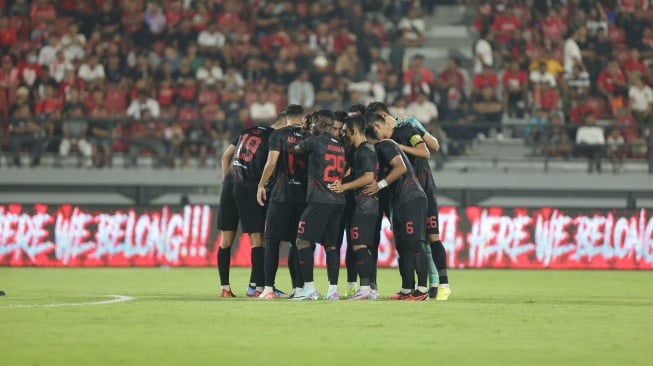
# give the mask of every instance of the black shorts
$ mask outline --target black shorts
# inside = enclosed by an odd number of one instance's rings
[[[426,222],[425,220],[426,228],[426,234],[439,234],[439,224],[438,205],[436,197],[434,191],[430,190],[426,192],[427,196],[427,201]]]
[[[396,239],[401,240],[410,240],[425,241],[425,226],[426,220],[427,204],[424,199],[416,199],[399,207],[395,207],[393,211],[393,231]]]
[[[264,238],[267,239],[289,242],[294,245],[297,235],[298,224],[306,205],[303,203],[273,202],[268,203],[268,208],[266,216]]]
[[[263,233],[264,231],[266,212],[266,206],[260,206],[257,201],[257,193],[255,189],[251,189],[235,182],[234,183],[233,196],[238,209],[238,213],[241,223],[243,233]]]
[[[217,229],[223,231],[237,231],[239,222],[238,209],[235,202],[233,193],[234,183],[233,177],[230,174],[225,177],[222,188],[218,210]]]
[[[324,203],[312,202],[307,205],[300,219],[297,230],[297,238],[315,243],[319,243],[325,246],[337,246],[338,232],[340,228],[340,224],[344,209],[343,205],[328,204]]]
[[[357,245],[365,245],[372,248],[374,245],[375,233],[377,225],[378,216],[372,215],[354,214],[349,221],[348,226],[348,238],[349,240],[348,245],[354,246]]]

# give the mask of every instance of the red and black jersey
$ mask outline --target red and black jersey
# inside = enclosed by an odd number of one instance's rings
[[[345,195],[341,193],[335,193],[329,189],[329,184],[342,180],[344,174],[345,162],[345,149],[344,145],[327,133],[317,136],[312,136],[307,138],[298,145],[299,149],[304,153],[308,155],[308,183],[306,201],[308,203],[314,202],[341,205],[345,205]]]
[[[266,126],[256,126],[242,132],[234,144],[236,148],[231,161],[230,170],[236,182],[249,188],[256,189],[264,168],[267,159],[269,138],[274,129]]]
[[[406,165],[407,171],[388,187],[386,188],[391,196],[390,201],[393,207],[399,207],[416,199],[425,199],[426,195],[423,190],[416,177],[412,166],[406,154],[402,152],[395,142],[391,140],[382,140],[375,145],[379,166],[379,178],[384,179],[392,169],[390,162],[397,156],[401,156],[404,163]]]
[[[378,168],[378,159],[373,146],[367,142],[362,142],[355,150],[351,159],[351,179],[352,181],[357,179],[369,172],[373,172],[376,180]],[[355,191],[354,195],[356,207],[354,212],[357,214],[378,215],[378,201],[376,197],[367,195],[363,192],[364,188],[363,186]]]
[[[270,201],[277,202],[300,203],[306,201],[307,173],[307,164],[305,156],[293,154],[292,149],[304,139],[303,131],[301,127],[287,126],[272,133],[269,139],[269,151],[279,151],[279,157],[274,176],[274,182],[271,193]]]
[[[432,174],[428,159],[414,156],[406,154],[415,172],[417,179],[425,192],[435,192],[436,186]],[[401,122],[395,127],[391,138],[399,144],[413,147],[418,145],[424,143],[423,137],[425,133],[417,129],[409,123],[405,122]]]

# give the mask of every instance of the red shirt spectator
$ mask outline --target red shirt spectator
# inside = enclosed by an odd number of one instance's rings
[[[84,90],[84,84],[82,80],[76,77],[74,71],[69,71],[71,72],[67,72],[66,76],[63,81],[59,85],[58,91],[61,96],[67,97],[71,88],[79,90]]]
[[[175,91],[168,80],[162,83],[162,84],[157,93],[157,100],[161,107],[167,106],[173,104],[175,96]]]
[[[619,0],[619,9],[623,12],[634,12],[636,8],[640,7],[644,9],[648,9],[648,0]]]
[[[523,86],[528,85],[528,76],[526,72],[521,70],[516,71],[512,69],[509,69],[504,72],[502,79],[502,82],[504,89],[510,92],[516,92],[520,90]]]
[[[555,88],[545,86],[540,92],[540,106],[544,111],[550,112],[556,109],[558,105],[558,94]],[[543,85],[549,85],[548,83]]]
[[[450,59],[447,68],[439,74],[439,79],[443,85],[447,85],[449,80],[451,76],[455,74],[458,78],[457,87],[463,90],[465,83],[465,75],[458,67],[458,61],[454,59]]]
[[[48,20],[56,20],[57,16],[57,12],[55,7],[46,0],[40,0],[32,4],[30,8],[30,16],[33,26],[35,23],[42,23]]]
[[[480,91],[486,86],[490,86],[494,88],[498,87],[499,83],[497,75],[490,68],[485,68],[483,73],[477,74],[473,77],[472,82],[473,89]]]
[[[492,28],[496,33],[496,41],[500,43],[504,43],[512,37],[512,32],[520,28],[520,23],[519,19],[515,16],[511,8],[507,7],[504,14],[498,14],[495,18]]]
[[[630,58],[623,63],[623,68],[627,76],[628,75],[634,72],[638,72],[642,75],[645,75],[647,71],[647,67],[645,63],[640,59],[640,55],[638,49],[632,49]]]
[[[15,29],[9,27],[9,23],[7,17],[0,17],[0,46],[5,48],[9,48],[15,44],[17,40],[17,35]]]
[[[612,93],[615,91],[617,84],[625,84],[625,76],[615,63],[615,68],[613,72],[610,71],[610,67],[601,71],[598,77],[597,82],[597,86],[601,87],[608,93]]]
[[[177,90],[177,94],[182,101],[188,101],[194,103],[196,98],[197,88],[194,83],[193,79],[187,79],[181,87]]]
[[[542,31],[543,38],[560,39],[563,35],[567,28],[565,23],[560,17],[555,10],[549,10],[549,15],[544,19],[542,21],[540,26]]]
[[[287,34],[283,31],[281,31],[265,36],[261,41],[261,45],[266,54],[270,55],[274,53],[276,50],[287,47],[290,43],[290,40]]]
[[[51,114],[61,109],[63,105],[61,100],[55,96],[51,96],[43,99],[38,102],[35,107],[35,111],[37,115],[46,114]]]
[[[581,101],[581,102],[572,108],[570,112],[570,119],[573,123],[577,124],[581,124],[584,120],[585,116],[589,113],[593,113],[596,117],[596,112],[591,106],[587,105],[585,101]]]
[[[11,56],[6,55],[2,57],[2,66],[0,69],[0,87],[5,88],[17,88],[20,82],[20,76],[19,69],[13,66],[13,61]]]
[[[181,121],[191,122],[197,119],[198,117],[197,109],[191,107],[191,106],[187,105],[183,107],[185,108],[180,109],[178,114],[177,115],[177,119]]]
[[[409,83],[413,80],[414,76],[415,73],[419,73],[421,76],[421,80],[430,85],[434,82],[434,77],[431,71],[425,67],[423,67],[418,70],[410,69],[406,70],[406,71],[403,76],[403,80],[405,83]]]
[[[349,32],[347,28],[343,27],[333,38],[333,45],[336,55],[341,55],[344,51],[347,45],[353,42],[355,40]]]

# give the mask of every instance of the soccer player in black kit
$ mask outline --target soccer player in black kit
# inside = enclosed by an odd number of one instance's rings
[[[263,172],[258,184],[257,195],[258,204],[263,207],[267,198],[268,206],[265,224],[264,242],[265,246],[265,289],[259,297],[266,299],[276,299],[279,294],[275,292],[274,284],[279,263],[279,249],[281,240],[291,243],[291,248],[288,260],[288,264],[293,284],[293,293],[298,292],[304,284],[298,269],[297,251],[295,245],[299,220],[305,207],[307,178],[307,166],[304,156],[292,154],[291,150],[304,139],[304,132],[302,128],[304,109],[298,105],[291,105],[286,108],[286,126],[277,130],[271,134],[269,141],[269,152]],[[266,184],[274,176],[272,187],[269,197],[267,197]]]
[[[224,178],[220,200],[218,216],[218,228],[221,232],[221,240],[218,252],[218,267],[222,290],[221,297],[234,297],[230,284],[229,278],[231,254],[231,248],[240,220],[243,234],[248,232],[251,244],[251,271],[250,282],[246,292],[247,297],[256,297],[262,292],[264,284],[264,258],[265,252],[262,240],[266,211],[265,207],[259,206],[256,200],[256,191],[268,153],[268,143],[271,133],[286,120],[283,112],[272,127],[266,126],[256,126],[244,131],[235,139],[222,156],[222,171]]]
[[[353,191],[354,207],[351,214],[347,215],[346,226],[348,233],[348,247],[351,247],[356,271],[360,280],[360,289],[350,297],[354,300],[374,299],[370,283],[372,275],[372,257],[370,251],[375,236],[376,222],[379,210],[378,201],[374,195],[368,195],[363,192],[364,187],[370,184],[376,183],[376,175],[378,162],[376,152],[373,146],[366,141],[365,134],[366,122],[362,116],[354,116],[345,118],[345,139],[347,144],[354,148],[353,155],[349,164],[351,171],[349,182],[336,181],[330,185],[331,190],[338,193]],[[352,255],[348,249],[348,256]]]
[[[331,191],[329,185],[343,179],[345,164],[345,149],[343,144],[332,136],[330,132],[334,123],[334,117],[332,112],[325,110],[314,112],[312,119],[312,135],[293,148],[294,154],[307,154],[308,168],[308,181],[306,201],[307,205],[300,219],[297,230],[297,247],[299,255],[299,262],[304,282],[302,290],[294,296],[292,300],[317,300],[320,296],[315,288],[313,275],[315,243],[321,243],[327,252],[336,250],[339,226],[345,203],[345,198],[343,194]]]
[[[393,130],[391,137],[407,155],[414,169],[419,182],[427,196],[426,237],[428,244],[425,248],[430,257],[430,263],[432,267],[433,276],[438,275],[437,280],[431,278],[431,287],[429,291],[430,296],[440,301],[447,300],[451,292],[448,282],[446,252],[439,236],[439,227],[438,206],[436,198],[436,187],[428,160],[430,156],[429,148],[437,151],[439,147],[437,140],[427,132],[419,122],[412,118],[399,122],[393,117],[389,115],[387,106],[380,102],[374,102],[369,105],[367,109],[371,113],[378,113]]]
[[[371,195],[387,188],[390,194],[391,214],[396,248],[399,254],[399,267],[402,279],[402,286],[401,291],[391,297],[392,300],[406,300],[421,301],[429,299],[427,286],[428,278],[428,261],[423,243],[425,236],[425,219],[427,206],[425,194],[415,175],[414,171],[406,155],[401,151],[396,142],[389,139],[394,131],[385,122],[384,117],[378,114],[367,115],[369,127],[373,128],[379,140],[375,146],[378,156],[380,181],[369,185],[365,188],[364,192]],[[417,286],[415,289],[415,271],[417,275]]]

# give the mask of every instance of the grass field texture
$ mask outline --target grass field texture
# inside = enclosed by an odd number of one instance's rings
[[[0,268],[0,288],[8,293],[0,300],[0,365],[399,365],[653,365],[653,272],[470,270],[457,270],[450,274],[453,292],[449,302],[345,301],[290,302],[286,300],[220,299],[216,269],[54,269]],[[396,270],[382,270],[379,276],[380,292],[385,298],[398,289],[399,277]],[[232,269],[234,292],[242,297],[249,275],[248,269]],[[92,305],[87,303],[111,301],[107,294],[134,297],[132,301]],[[289,289],[287,269],[279,268],[279,288]],[[325,270],[317,269],[319,291],[326,292]],[[42,305],[78,304],[74,306],[42,306]]]

